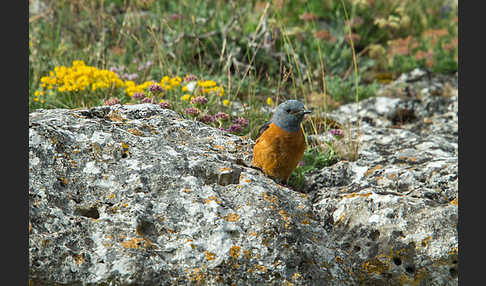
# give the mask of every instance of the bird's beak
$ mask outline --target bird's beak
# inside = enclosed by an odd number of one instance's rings
[[[306,115],[304,114],[309,114],[313,112],[310,110],[303,110],[303,114]]]

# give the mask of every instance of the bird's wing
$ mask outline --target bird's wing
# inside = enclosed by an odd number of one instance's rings
[[[255,139],[256,140],[258,139],[265,130],[269,128],[271,122],[269,121],[259,128],[257,136]]]

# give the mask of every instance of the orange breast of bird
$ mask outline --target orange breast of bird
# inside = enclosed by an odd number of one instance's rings
[[[302,130],[300,129],[295,132],[289,132],[282,129],[275,124],[271,123],[267,129],[257,138],[253,151],[252,166],[260,168],[263,172],[269,176],[282,180],[286,182],[294,169],[296,168],[302,157],[306,148],[305,138]]]

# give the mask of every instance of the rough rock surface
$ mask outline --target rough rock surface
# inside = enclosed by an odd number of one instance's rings
[[[227,134],[198,122],[183,119],[175,113],[150,104],[102,107],[83,110],[39,110],[29,114],[29,278],[33,285],[383,285],[457,285],[457,220],[457,92],[444,96],[444,85],[426,77],[419,70],[395,82],[403,96],[382,96],[361,102],[360,153],[357,161],[341,161],[334,165],[308,174],[306,193],[300,193],[278,185],[255,170],[244,165],[251,160],[251,140]],[[353,104],[343,106],[331,114],[340,122],[356,120],[356,108]]]
[[[458,285],[458,238],[457,234],[458,212],[458,146],[457,142],[458,122],[457,86],[456,82],[438,77],[427,78],[424,72],[417,70],[402,77],[382,93],[386,95],[391,92],[392,97],[382,96],[360,102],[359,114],[363,119],[360,126],[360,145],[358,161],[341,161],[334,165],[308,174],[307,191],[312,198],[315,215],[319,218],[333,240],[340,244],[340,248],[350,254],[354,271],[359,282],[368,285]],[[341,123],[349,122],[356,123],[356,104],[349,104],[328,115]],[[353,129],[351,134],[356,134],[357,130]]]
[[[352,275],[348,255],[339,249],[312,212],[312,205],[308,196],[277,185],[256,170],[240,165],[251,157],[250,148],[251,140],[227,134],[198,122],[183,119],[173,111],[147,105],[99,107],[88,110],[42,110],[29,114],[29,205],[30,219],[29,252],[30,278],[34,285],[51,285],[56,282],[71,285],[188,285],[192,284],[213,285],[311,285],[355,285],[355,279]]]

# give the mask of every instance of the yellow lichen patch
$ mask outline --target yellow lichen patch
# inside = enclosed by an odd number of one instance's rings
[[[31,223],[29,221],[28,228],[28,232],[30,233],[32,229]]]
[[[285,224],[285,228],[288,228],[290,224],[289,214],[285,211],[283,210],[279,210],[278,212],[281,216],[284,221],[286,222]]]
[[[298,273],[300,272],[296,272],[292,275],[292,279],[295,280],[300,278],[301,276],[302,278],[302,274]]]
[[[246,183],[250,183],[252,181],[250,179],[246,179],[245,181]]]
[[[232,264],[232,268],[237,269],[241,268],[240,267],[240,265],[236,263],[234,264]]]
[[[222,151],[225,151],[227,149],[223,146],[219,145],[213,145],[213,147]]]
[[[267,267],[262,265],[257,265],[259,264],[255,265],[255,269],[263,273],[266,273],[267,271]]]
[[[194,268],[190,270],[185,269],[187,270],[184,272],[186,272],[188,277],[191,282],[196,282],[194,281],[201,282],[204,280],[204,273],[198,268]]]
[[[222,202],[218,197],[214,196],[211,196],[206,199],[205,200],[206,203],[211,203],[209,202],[214,201],[218,204],[221,204]]]
[[[342,264],[343,262],[344,264],[344,261],[341,257],[337,256],[335,257],[335,261]]]
[[[458,206],[458,199],[457,196],[454,200],[450,201],[450,203],[456,206]]]
[[[135,128],[130,128],[126,130],[128,131],[128,132],[134,135],[139,136],[144,136],[144,133],[141,131]]]
[[[396,177],[396,173],[390,173],[392,174],[388,174],[388,178],[392,180]]]
[[[238,246],[235,245],[230,248],[230,256],[236,259],[238,259],[240,255],[241,248],[242,247]]]
[[[284,284],[286,286],[294,286],[294,284],[286,280],[285,279]]]
[[[428,236],[424,239],[423,239],[421,243],[424,248],[426,248],[428,246],[428,242],[431,238],[431,236]]]
[[[109,194],[108,197],[109,199],[113,199],[117,196],[113,193],[111,194]]]
[[[83,258],[83,254],[81,253],[76,255],[75,254],[74,259],[75,263],[79,265],[83,263],[84,259]]]
[[[375,171],[383,168],[382,165],[378,165],[374,167],[369,169],[365,172],[365,176],[367,177],[369,176]]]
[[[205,251],[205,256],[207,260],[212,261],[210,260],[215,260],[215,258],[216,254],[209,251]]]
[[[453,247],[449,250],[448,254],[450,255],[454,255],[458,254],[458,249],[457,247]]]
[[[229,222],[236,222],[238,221],[240,217],[239,215],[234,213],[231,213],[224,217],[225,220]]]
[[[223,167],[221,169],[220,167],[220,172],[232,171],[231,170],[231,168]]]
[[[302,224],[308,225],[309,223],[310,225],[310,222],[306,217],[302,222]]]
[[[140,244],[143,240],[143,238],[138,238],[136,237],[129,240],[125,241],[121,243],[123,247],[128,248],[140,248]]]
[[[428,275],[427,271],[422,269],[418,269],[413,277],[409,277],[404,273],[401,274],[400,279],[399,281],[400,285],[406,285],[417,286],[422,285],[421,283]]]
[[[252,232],[247,235],[252,236],[257,236],[257,232],[255,231]]]
[[[70,182],[69,181],[67,178],[63,177],[60,177],[62,178],[59,178],[59,180],[62,184],[66,185]]]
[[[351,198],[359,196],[360,197],[369,197],[371,194],[371,192],[369,193],[360,194],[358,193],[345,194],[341,197],[347,198]]]
[[[243,250],[243,253],[246,258],[249,259],[251,258],[251,251],[249,250]]]
[[[372,273],[381,274],[389,270],[391,266],[389,263],[383,262],[377,258],[376,257],[367,261],[362,264],[362,268],[368,272],[368,273]]]
[[[265,192],[263,192],[262,195],[263,196],[265,200],[278,206],[278,198],[275,196],[271,194],[270,195]]]
[[[308,195],[303,193],[302,193],[299,195],[303,198],[308,198]]]
[[[186,189],[182,190],[183,192],[188,193],[192,190],[189,189]]]

